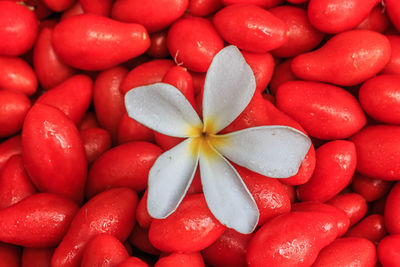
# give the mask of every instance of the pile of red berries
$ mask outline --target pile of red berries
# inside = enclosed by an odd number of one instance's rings
[[[44,267],[103,266],[134,267],[200,267],[326,266],[400,267],[400,182],[400,128],[400,0],[90,0],[42,0],[0,1],[0,266]],[[165,219],[152,219],[146,209],[148,173],[157,157],[183,140],[157,133],[128,117],[124,103],[124,95],[133,88],[158,82],[168,83],[179,89],[200,113],[205,75],[214,56],[226,45],[236,45],[255,74],[257,88],[251,102],[235,121],[221,132],[226,133],[261,125],[287,125],[306,133],[314,141],[297,174],[287,179],[272,179],[235,165],[258,206],[260,217],[256,230],[247,236],[225,227],[211,213],[203,196],[200,175],[198,171],[188,193],[176,211]]]

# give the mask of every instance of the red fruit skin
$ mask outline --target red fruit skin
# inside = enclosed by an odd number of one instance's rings
[[[282,4],[285,1],[281,0],[221,0],[224,5],[243,4],[251,4],[259,6],[266,9]]]
[[[89,0],[79,0],[80,5],[81,5],[84,12],[85,13],[91,13],[104,16],[109,17],[113,3],[113,0],[95,0],[97,1]]]
[[[374,126],[369,126],[363,129],[351,138],[351,141],[356,145],[357,153],[357,172],[363,175],[373,178],[381,179],[389,181],[398,180],[400,176],[400,152],[398,144],[400,144],[400,126],[380,125],[372,125]]]
[[[382,266],[399,267],[400,265],[400,234],[392,234],[394,235],[389,235],[385,237],[385,238],[381,240],[377,247],[377,250],[379,261],[382,265]]]
[[[2,264],[5,267],[19,267],[20,265],[21,250],[19,247],[12,245],[4,243],[0,243],[0,256]]]
[[[325,140],[342,139],[347,138],[359,131],[366,123],[366,118],[356,98],[343,89],[332,85],[320,83],[303,81],[289,81],[280,86],[276,94],[276,104],[278,108],[299,122],[308,134],[314,137]]]
[[[31,103],[27,96],[20,92],[6,90],[4,89],[0,90],[0,126],[1,124],[0,133],[0,138],[7,137],[17,133],[21,130],[24,120],[28,112],[31,107]]]
[[[148,234],[148,229],[143,228],[140,226],[136,224],[129,238],[129,242],[139,250],[152,255],[159,255],[160,251],[155,248],[150,242]]]
[[[195,16],[204,17],[209,15],[220,9],[222,6],[221,0],[193,0],[189,1],[188,11],[190,15]]]
[[[356,28],[359,29],[370,30],[378,32],[383,33],[389,28],[390,24],[390,22],[386,14],[386,10],[383,6],[378,4],[378,5],[373,8],[369,14]]]
[[[39,266],[44,267],[50,267],[51,258],[54,251],[54,248],[24,248],[22,254],[21,263],[21,267],[35,267]]]
[[[333,205],[334,206],[342,210],[346,213],[350,220],[350,226],[354,225],[356,223],[362,219],[365,215],[367,211],[368,208],[365,200],[361,195],[354,193],[344,193],[336,196],[328,201],[327,204]]]
[[[46,193],[39,193],[28,197],[13,205],[7,208],[0,210],[0,241],[25,247],[42,248],[56,246],[61,240],[67,231],[70,224],[78,208],[76,204],[70,200],[54,194]]]
[[[291,212],[272,219],[262,226],[253,236],[248,245],[247,262],[249,267],[268,266],[296,266],[300,267],[305,266],[311,266],[321,249],[332,242],[336,238],[337,234],[336,222],[331,215],[325,213],[313,212]]]
[[[121,263],[116,266],[117,267],[148,267],[148,265],[144,262],[138,258],[136,257],[130,257]]]
[[[49,28],[43,28],[39,34],[33,50],[33,63],[36,75],[43,89],[48,90],[56,86],[70,77],[76,73],[76,70],[67,65],[60,61],[55,52],[52,46],[52,37],[53,29]]]
[[[0,32],[0,40],[3,40],[0,45],[0,55],[13,56],[17,56],[25,53],[33,46],[38,32],[38,22],[34,13],[25,6],[11,1],[0,1],[0,25],[2,25]]]
[[[73,5],[75,1],[73,0],[43,0],[43,1],[46,5],[48,7],[52,10],[58,12],[64,11],[65,10],[69,8]]]
[[[177,20],[170,28],[168,32],[167,41],[168,50],[177,64],[187,68],[192,71],[199,72],[206,72],[213,58],[224,46],[223,40],[210,22],[206,19],[198,17],[190,17]],[[197,29],[194,32],[193,29]]]
[[[358,84],[372,77],[383,69],[390,59],[391,53],[391,48],[388,39],[383,35],[374,31],[364,30],[352,30],[337,34],[329,40],[320,48],[311,52],[299,55],[294,58],[291,65],[293,73],[298,77],[304,80],[308,80],[326,82],[344,86],[350,86]]]
[[[92,113],[90,111],[86,113],[80,124],[78,129],[81,131],[91,128],[100,128],[100,126],[96,118],[96,116],[93,111]]]
[[[67,64],[76,68],[86,70],[100,70],[112,67],[137,56],[145,52],[150,45],[150,40],[146,30],[143,26],[133,23],[124,23],[101,16],[92,14],[84,14],[67,18],[58,23],[53,32],[52,39],[53,48],[60,59]]]
[[[275,16],[285,22],[288,26],[288,38],[287,42],[280,47],[275,49],[271,52],[274,56],[279,57],[292,57],[302,53],[310,51],[314,48],[323,40],[324,34],[314,28],[310,23],[308,19],[307,14],[305,10],[301,8],[290,6],[279,6],[268,10]]]
[[[286,184],[281,182],[281,183],[285,190],[290,200],[291,204],[295,203],[296,201],[296,196],[295,187],[291,185]]]
[[[283,179],[279,179],[282,184],[291,185],[299,185],[304,184],[310,180],[315,169],[316,163],[316,157],[315,150],[313,145],[311,145],[309,150],[299,168],[298,173],[288,178]]]
[[[265,90],[270,81],[273,74],[275,64],[274,59],[270,53],[257,53],[241,52],[244,58],[251,68],[254,74],[256,82],[256,90],[261,92]]]
[[[162,59],[154,60],[142,64],[131,70],[125,77],[122,82],[120,86],[120,90],[123,95],[133,88],[154,83],[161,82],[163,78],[167,72],[171,67],[176,66],[172,60]]]
[[[193,180],[187,192],[187,194],[193,194],[202,193],[202,186],[201,181],[200,172],[199,168],[198,168],[195,173]]]
[[[291,207],[290,199],[285,190],[279,181],[253,172],[246,169],[242,167],[235,165],[235,168],[246,185],[246,186],[252,195],[257,205],[260,214],[259,217],[258,226],[262,226],[265,222],[272,218],[290,211]]]
[[[384,216],[385,224],[387,231],[391,234],[400,234],[400,213],[398,207],[399,204],[400,206],[400,184],[396,183],[389,193],[387,198],[386,201],[384,212]]]
[[[165,151],[170,149],[178,144],[184,140],[184,138],[173,137],[162,134],[155,131],[154,130],[155,143],[161,148]]]
[[[125,111],[123,96],[119,89],[122,82],[129,71],[125,68],[119,66],[107,70],[100,73],[97,77],[94,84],[93,99],[94,107],[99,124],[111,134],[113,140],[115,141],[117,137],[118,124]]]
[[[18,135],[17,136],[11,137],[5,140],[1,143],[0,144],[0,171],[6,163],[13,155],[17,155],[22,154],[21,141],[21,137],[22,136]]]
[[[131,142],[114,147],[106,152],[94,162],[89,171],[86,187],[86,196],[89,198],[110,188],[119,187],[128,187],[138,192],[145,190],[147,186],[148,174],[155,160],[161,155],[162,151],[158,146],[147,142]]]
[[[121,241],[126,240],[132,230],[135,223],[134,216],[138,199],[136,193],[129,189],[125,188],[115,188],[99,194],[88,201],[78,212],[74,218],[67,232],[56,249],[52,257],[51,266],[79,266],[83,253],[85,245],[96,235],[102,233],[111,234]]]
[[[232,229],[227,229],[213,244],[206,248],[201,252],[205,261],[209,264],[213,266],[224,267],[247,267],[246,259],[246,255],[248,243],[252,235],[248,234],[247,235],[239,233]]]
[[[0,56],[0,89],[7,89],[11,91],[16,91],[21,92],[29,96],[35,93],[37,89],[37,80],[36,75],[31,66],[26,62],[20,58],[16,57],[12,57]]]
[[[178,89],[186,98],[190,103],[194,109],[197,109],[196,106],[194,94],[194,90],[193,81],[191,76],[188,71],[184,68],[179,66],[175,66],[175,67],[170,68],[163,78],[161,82],[169,84],[171,85]]]
[[[80,203],[83,199],[83,191],[86,179],[87,171],[87,165],[85,151],[78,131],[73,122],[66,117],[62,112],[55,108],[42,104],[35,104],[26,117],[23,128],[22,135],[22,142],[23,158],[26,170],[32,181],[39,191],[59,194]]]
[[[136,210],[136,219],[139,225],[144,228],[147,229],[149,228],[153,219],[149,214],[147,208],[147,199],[148,191],[146,190],[139,202],[139,203]]]
[[[91,164],[111,147],[111,138],[109,133],[105,130],[101,128],[91,128],[80,131],[81,138],[84,148],[85,148],[86,156],[88,163]]]
[[[173,253],[167,256],[163,257],[162,257],[155,263],[154,267],[188,267],[186,266],[195,267],[205,267],[205,265],[202,257],[200,253],[199,252],[195,252],[193,253]]]
[[[63,20],[69,17],[79,15],[84,14],[84,12],[82,7],[79,1],[78,1],[68,9],[63,12],[61,16],[61,20]]]
[[[353,28],[363,21],[371,11],[380,1],[378,0],[314,0],[310,0],[307,9],[309,21],[312,25],[319,30],[328,33],[339,33]]]
[[[316,150],[316,166],[313,174],[310,180],[306,183],[297,187],[297,195],[300,201],[317,201],[324,202],[332,198],[340,192],[351,182],[357,163],[357,158],[355,146],[352,142],[343,140],[337,140],[335,141],[327,142]]]
[[[149,231],[149,238],[151,243],[158,249],[164,252],[194,252],[199,251],[207,247],[220,237],[226,228],[226,227],[217,221],[208,208],[205,200],[203,194],[194,194],[186,197],[181,203],[177,210],[165,219],[154,219],[151,224]]]
[[[400,37],[396,35],[386,35],[386,36],[390,43],[391,47],[391,56],[389,61],[382,71],[382,73],[387,74],[400,74]]]
[[[213,22],[216,29],[225,41],[242,49],[249,52],[264,53],[282,46],[288,39],[288,27],[286,23],[269,12],[258,6],[245,4],[229,5],[222,9],[215,14],[213,18]]]
[[[124,246],[117,238],[112,235],[108,234],[99,234],[89,241],[85,247],[83,254],[81,263],[81,267],[94,267],[98,266],[107,267],[115,266],[120,263],[129,258],[129,254]]]
[[[39,97],[36,102],[37,103],[45,104],[59,109],[70,119],[77,125],[78,125],[83,118],[91,103],[92,98],[93,94],[93,82],[88,76],[84,75],[74,75],[48,91]]]
[[[301,126],[291,118],[280,111],[270,102],[265,100],[259,92],[256,92],[248,105],[240,115],[229,125],[220,132],[223,133],[228,133],[252,127],[268,125],[285,125],[293,127],[305,133]],[[295,175],[286,179],[282,179],[281,181],[288,184],[295,185],[305,183],[310,179],[315,167],[315,152],[313,146],[311,146],[304,160],[300,166],[298,173]]]
[[[169,53],[167,45],[167,32],[166,30],[164,31],[157,32],[150,34],[150,36],[151,44],[149,48],[145,53],[154,58],[164,58],[169,56]]]
[[[196,98],[203,90],[204,85],[205,81],[206,73],[202,73],[190,72],[190,73],[192,77],[194,89],[195,94]],[[243,53],[242,54],[243,56]]]
[[[304,202],[300,202],[296,203],[292,206],[291,212],[319,212],[328,214],[332,216],[336,220],[337,224],[338,233],[338,237],[343,236],[347,231],[349,229],[350,223],[349,217],[347,215],[344,211],[338,208],[331,205],[326,204],[319,202],[308,201]]]
[[[372,78],[363,83],[359,90],[359,100],[361,105],[367,114],[380,122],[391,124],[400,124],[400,97],[398,96],[400,93],[400,74],[382,74],[384,75],[379,75]]]
[[[135,141],[143,141],[147,142],[154,143],[154,137],[153,130],[141,124],[128,116],[127,112],[124,112],[119,123],[118,128],[118,139],[117,137],[118,144],[122,144]]]
[[[383,3],[385,3],[386,10],[390,19],[390,20],[392,23],[396,28],[398,31],[400,28],[400,4],[398,1],[394,0],[387,0]]]
[[[288,3],[296,4],[300,4],[308,2],[310,0],[287,0]]]
[[[390,188],[392,184],[392,182],[386,181],[379,179],[375,179],[364,176],[357,173],[356,173],[353,178],[351,185],[353,191],[363,196],[367,202],[370,202],[375,201],[386,195]]]
[[[367,239],[363,238],[348,237],[350,238],[341,238],[336,240],[332,243],[326,247],[322,249],[312,267],[325,267],[348,266],[357,266],[374,267],[377,261],[377,257],[375,245]]]
[[[276,66],[270,82],[269,87],[272,93],[276,94],[277,91],[280,85],[283,84],[288,81],[293,81],[298,79],[296,77],[291,70],[291,64],[292,60],[290,59],[286,59],[288,60],[283,61],[277,65]]]
[[[366,217],[353,227],[349,229],[345,236],[348,237],[354,237],[365,238],[376,244],[378,244],[381,239],[385,237],[387,233],[386,230],[383,216],[379,214],[373,214]]]
[[[151,33],[159,31],[164,29],[183,15],[188,6],[189,0],[132,0],[116,0],[113,5],[111,16],[115,19],[121,21],[138,23],[142,25]]]
[[[8,160],[3,169],[0,170],[0,209],[8,207],[37,192],[35,188],[26,173],[24,167],[21,155],[14,155]]]
[[[262,96],[261,92],[256,91],[253,96],[250,102],[240,115],[229,125],[220,132],[223,134],[232,132],[252,127],[267,125],[271,123],[272,119],[271,117],[276,115],[269,111],[270,107],[266,100]],[[272,108],[271,107],[272,112],[278,110],[271,104]]]

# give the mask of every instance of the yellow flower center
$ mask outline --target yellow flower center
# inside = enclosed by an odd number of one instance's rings
[[[226,143],[226,139],[213,133],[215,128],[214,124],[209,119],[206,124],[204,124],[203,130],[198,129],[192,129],[195,134],[193,138],[190,146],[190,150],[193,155],[197,155],[200,151],[206,158],[211,159],[219,155],[216,152],[214,147],[217,145],[221,145]]]

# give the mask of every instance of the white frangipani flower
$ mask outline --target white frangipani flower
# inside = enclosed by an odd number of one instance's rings
[[[155,162],[149,173],[147,210],[153,218],[165,218],[175,211],[184,197],[193,179],[198,164],[199,164],[204,195],[208,206],[215,217],[223,224],[241,233],[251,233],[258,223],[259,213],[255,201],[237,172],[227,159],[239,165],[266,176],[278,178],[286,178],[296,174],[300,165],[309,149],[311,142],[308,137],[296,129],[285,126],[265,126],[250,128],[227,134],[220,135],[216,134],[230,124],[246,107],[254,94],[256,86],[253,72],[235,45],[223,48],[214,58],[206,75],[203,99],[203,122],[181,92],[170,84],[160,83],[138,87],[131,90],[125,95],[125,103],[129,116],[146,126],[163,134],[176,137],[187,138],[179,144],[162,154]]]

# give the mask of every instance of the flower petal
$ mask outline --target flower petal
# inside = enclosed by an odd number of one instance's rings
[[[151,85],[138,87],[131,90],[125,95],[125,105],[129,116],[144,125],[160,133],[176,137],[189,137],[198,136],[202,130],[202,122],[197,114],[183,94],[177,89],[169,84],[161,83],[157,83]]]
[[[217,133],[228,125],[243,111],[250,101],[255,91],[256,86],[254,74],[252,70],[243,57],[239,50],[234,46],[228,46],[223,49],[214,57],[207,73],[204,86],[203,105],[203,112],[204,130],[208,133]]]
[[[254,127],[224,135],[214,136],[211,141],[213,145],[219,152],[230,160],[240,165],[260,174],[275,178],[286,178],[296,174],[303,160],[309,149],[311,142],[309,138],[299,131],[291,127],[283,126],[263,126],[259,127]]]
[[[155,162],[149,173],[147,208],[150,215],[154,218],[164,218],[174,212],[184,197],[193,179],[198,163],[199,154],[197,145],[198,143],[195,139],[190,138],[185,140],[171,149],[163,153]]]
[[[239,232],[244,234],[251,233],[255,228],[258,222],[259,214],[256,203],[239,175],[230,163],[225,159],[213,148],[209,147],[209,151],[205,153],[201,149],[199,161],[202,185],[206,201],[210,210],[217,219],[223,224],[230,228],[232,228]]]

